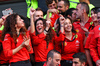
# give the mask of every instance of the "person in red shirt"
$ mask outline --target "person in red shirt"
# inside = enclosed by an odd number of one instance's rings
[[[43,66],[59,66],[60,64],[61,59],[61,55],[60,52],[59,52],[55,50],[50,50],[52,51],[49,51],[47,55],[47,59],[46,64],[45,62]]]
[[[77,53],[76,52],[73,56],[73,65],[71,66],[86,66],[86,63],[87,59],[85,54],[81,52]]]
[[[6,20],[4,24],[4,28],[2,32],[2,37],[1,37],[3,41],[2,43],[3,47],[3,49],[5,57],[9,59],[9,64],[10,62],[11,66],[26,66],[24,65],[28,66],[31,66],[31,64],[29,60],[30,58],[29,53],[33,53],[33,48],[32,50],[31,42],[29,36],[29,31],[28,33],[25,27],[25,23],[24,25],[23,19],[21,19],[21,17],[17,14],[12,14],[10,15],[6,18]]]
[[[83,37],[84,40],[85,38],[85,33],[86,33],[92,29],[92,23],[93,25],[92,19],[88,17],[89,11],[89,7],[87,3],[83,2],[82,2],[78,4],[76,8],[77,12],[76,10],[76,18],[79,19],[80,19],[80,21],[74,22],[73,25],[76,31],[77,32],[81,33]]]
[[[86,38],[85,48],[85,52],[87,57],[87,61],[89,66],[96,66],[96,65],[92,60],[90,54],[90,50],[88,49],[90,49],[89,45],[90,47],[90,42],[93,37],[92,35],[95,33],[91,30],[89,33],[90,34],[86,37],[87,39]],[[93,21],[94,25],[95,28],[98,24],[97,17],[97,11],[98,7],[96,7],[92,9],[91,12],[91,17]]]
[[[35,63],[36,61],[35,66],[43,66],[44,62],[45,62],[47,57],[47,53],[51,50],[54,49],[54,45],[53,42],[54,42],[53,38],[54,36],[53,31],[50,25],[50,21],[47,21],[41,18],[37,19],[34,23],[33,15],[34,17],[35,9],[31,8],[30,12],[31,22],[31,29],[30,27],[31,31],[30,29],[32,41],[34,49],[35,59]]]
[[[56,43],[56,47],[58,45],[61,50],[60,53],[61,51],[61,66],[72,66],[72,61],[73,57],[72,56],[76,53],[80,52],[84,52],[83,45],[83,40],[81,34],[75,32],[75,31],[72,26],[72,20],[69,18],[67,17],[63,18],[65,17],[60,17],[60,24],[61,26],[60,31],[59,35],[60,34],[59,36],[61,38],[59,40],[57,39],[59,38],[55,39]]]
[[[9,64],[9,59],[5,58],[5,57],[2,45],[2,40],[0,39],[0,66],[8,66]],[[7,17],[8,16],[10,15],[4,15],[4,17],[3,15],[1,19],[0,17],[0,27],[1,29],[3,25],[4,27],[4,22]],[[0,30],[0,37],[1,39],[2,34],[2,30],[4,29]]]
[[[96,64],[96,66],[100,66],[100,7],[97,11],[97,20],[99,24],[99,25],[94,28],[93,31],[94,32],[93,37],[91,40],[90,45],[90,53],[93,59],[93,60]]]
[[[62,14],[60,15],[66,16],[66,12],[69,8],[70,5],[68,0],[62,0],[58,2],[57,8],[59,12],[59,14],[57,14],[53,13],[50,19],[51,19],[51,26],[54,27],[54,24],[56,20],[61,16],[58,15]]]

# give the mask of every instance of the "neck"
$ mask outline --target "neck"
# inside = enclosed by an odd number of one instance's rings
[[[65,32],[66,39],[67,37],[70,41],[72,37],[72,32],[71,31],[69,32]]]
[[[20,28],[16,28],[17,34],[18,36],[20,32]]]
[[[89,19],[88,15],[86,14],[84,14],[81,19],[81,23],[85,24]]]
[[[50,66],[50,63],[48,62],[46,62],[46,66]]]

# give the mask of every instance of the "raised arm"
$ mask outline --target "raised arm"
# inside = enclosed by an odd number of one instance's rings
[[[30,30],[31,33],[35,32],[35,28],[34,21],[33,17],[35,12],[35,9],[31,8],[30,11],[30,20],[31,18],[30,22],[31,20],[30,26],[31,26],[30,28],[31,32]]]

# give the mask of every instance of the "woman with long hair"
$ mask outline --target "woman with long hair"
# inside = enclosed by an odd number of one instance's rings
[[[33,53],[33,51],[30,40],[29,35],[29,34],[26,29],[25,26],[24,22],[23,21],[25,20],[21,19],[21,17],[17,14],[12,14],[8,16],[5,21],[4,26],[4,30],[2,32],[2,38],[3,42],[2,42],[4,54],[5,54],[5,57],[9,59],[9,64],[10,62],[11,66],[31,66],[31,64],[29,60],[30,58],[29,53]]]
[[[53,38],[54,36],[53,31],[50,25],[50,21],[47,21],[41,18],[38,19],[34,22],[33,18],[35,11],[36,10],[31,8],[30,12],[31,22],[31,28],[30,29],[32,41],[34,49],[35,57],[35,63],[36,61],[35,66],[43,66],[44,62],[48,59],[45,58],[47,58],[47,54],[50,50],[54,49],[54,46],[53,41],[54,43]]]
[[[56,43],[61,50],[60,53],[61,51],[61,66],[72,66],[72,61],[73,57],[72,56],[76,53],[80,52],[84,52],[83,45],[83,40],[81,34],[75,32],[75,31],[72,25],[72,20],[70,18],[66,17],[61,17],[59,18],[60,24],[60,30],[59,35],[60,39],[55,39],[57,40],[55,41],[60,43]]]

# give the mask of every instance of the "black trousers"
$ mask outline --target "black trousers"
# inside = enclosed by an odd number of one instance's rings
[[[62,60],[61,62],[61,66],[72,66],[72,61],[66,60]]]
[[[35,62],[35,66],[43,66],[45,62]]]
[[[0,66],[9,66],[9,63],[4,63],[6,64],[0,64]]]
[[[27,61],[20,61],[13,63],[11,63],[11,66],[32,66],[29,60],[25,60]]]

